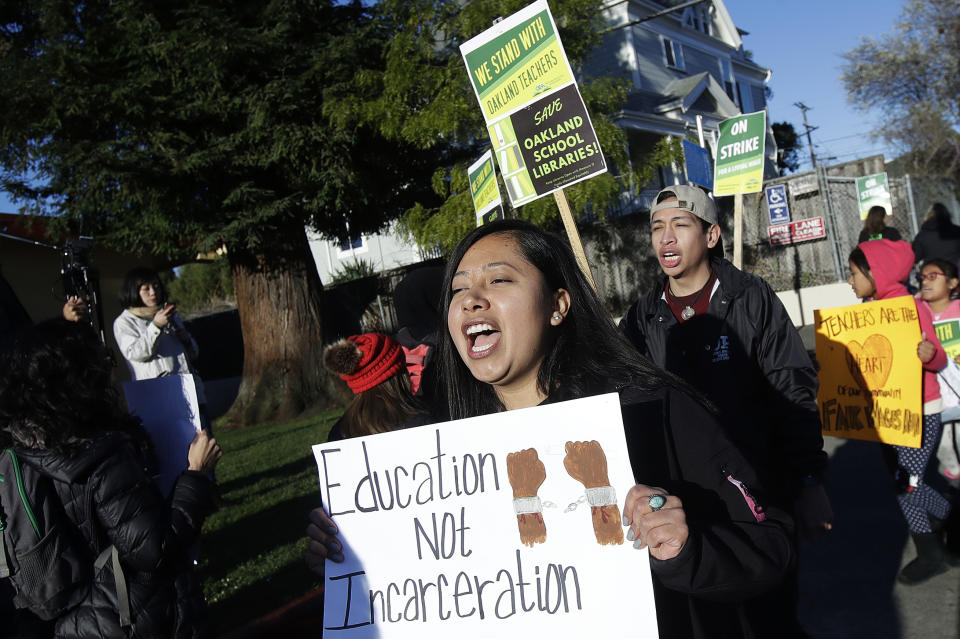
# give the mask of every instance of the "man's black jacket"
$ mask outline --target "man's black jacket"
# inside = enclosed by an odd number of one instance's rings
[[[756,276],[741,272],[725,259],[713,258],[711,263],[720,284],[711,297],[707,313],[682,324],[676,320],[663,296],[666,280],[635,303],[619,325],[638,350],[660,366],[678,375],[704,394],[718,408],[721,425],[757,471],[774,502],[789,508],[806,476],[820,477],[827,464],[817,405],[817,374],[800,338],[781,302],[766,282]]]

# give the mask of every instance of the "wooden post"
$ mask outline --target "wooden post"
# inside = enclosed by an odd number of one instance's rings
[[[742,269],[742,251],[743,253],[742,240],[743,210],[743,193],[736,193],[734,204],[734,247],[733,264],[738,269]]]
[[[563,189],[559,189],[553,193],[554,197],[559,209],[564,226],[574,254],[578,264],[589,282],[595,291],[597,290],[580,238],[579,234],[574,221],[571,210]]]

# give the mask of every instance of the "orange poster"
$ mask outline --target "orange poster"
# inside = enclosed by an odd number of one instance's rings
[[[922,434],[922,367],[916,351],[921,334],[914,298],[908,296],[836,308],[815,310],[816,354],[820,369],[818,400],[824,435],[875,441],[919,448]]]

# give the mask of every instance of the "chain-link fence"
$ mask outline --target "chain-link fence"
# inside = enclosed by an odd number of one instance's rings
[[[856,244],[864,223],[860,216],[855,177],[834,175],[822,168],[818,171],[771,180],[767,185],[786,184],[790,217],[793,222],[822,216],[826,233],[825,238],[784,246],[771,245],[768,232],[769,214],[763,193],[744,195],[743,220],[743,270],[762,276],[776,291],[793,290],[845,280],[848,273],[847,257]],[[618,315],[644,291],[657,284],[661,273],[649,237],[649,205],[655,192],[645,192],[608,216],[607,221],[581,226],[585,247],[599,289],[611,312]],[[906,176],[888,180],[892,201],[892,217],[886,221],[898,230],[906,241],[912,241],[924,214],[933,202],[942,201],[956,218],[960,212],[952,185],[942,180]],[[727,258],[733,258],[733,219],[734,197],[721,197],[717,199]]]
[[[828,175],[824,169],[818,171],[774,180],[766,185],[786,184],[791,221],[823,216],[827,236],[823,239],[787,246],[771,246],[768,237],[769,215],[763,194],[746,196],[744,221],[744,269],[762,275],[776,290],[794,289],[846,279],[848,255],[857,244],[859,235],[863,228],[855,177]],[[920,179],[908,175],[887,180],[892,202],[892,213],[886,224],[896,228],[905,240],[911,241],[919,229],[924,213],[934,201],[944,201],[954,214],[958,214],[955,196],[949,184],[935,179]]]

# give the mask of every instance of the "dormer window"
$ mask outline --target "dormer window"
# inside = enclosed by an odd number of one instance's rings
[[[662,37],[665,65],[670,68],[676,69],[681,71],[685,69],[682,46],[681,44],[670,39]]]
[[[708,35],[712,35],[712,4],[709,8],[705,8],[703,4],[684,9],[681,19],[683,25],[687,27]]]

